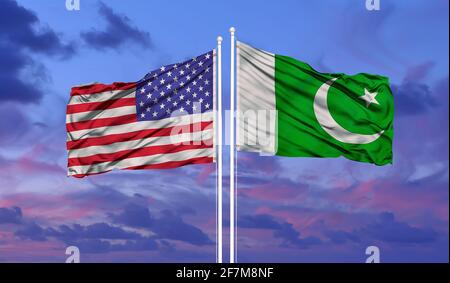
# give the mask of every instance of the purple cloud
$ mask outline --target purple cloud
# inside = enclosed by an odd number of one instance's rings
[[[258,229],[266,229],[273,230],[274,237],[282,240],[281,247],[291,247],[303,249],[306,249],[313,245],[317,245],[322,243],[319,237],[312,236],[304,237],[300,237],[300,233],[294,228],[292,224],[284,221],[278,221],[269,215],[245,215],[239,218],[238,223],[239,227],[243,228]]]
[[[9,223],[17,224],[21,223],[22,219],[22,212],[20,208],[18,207],[4,208],[0,207],[0,224],[4,224]]]
[[[439,105],[436,100],[437,94],[434,94],[431,87],[423,82],[423,80],[431,70],[434,65],[433,62],[427,62],[409,69],[402,83],[398,85],[393,85],[391,86],[395,101],[395,113],[399,115],[419,115],[431,110]]]
[[[113,226],[106,223],[96,223],[84,226],[79,224],[74,224],[70,226],[66,225],[61,225],[55,228],[52,227],[44,228],[34,222],[30,222],[14,233],[23,240],[42,241],[50,241],[50,239],[55,239],[69,245],[75,245],[85,253],[103,253],[117,251],[139,251],[156,250],[159,246],[154,238],[143,236],[135,232],[127,231],[119,227]],[[122,240],[122,243],[114,243],[113,240]]]
[[[214,244],[205,233],[198,228],[183,221],[183,219],[178,215],[168,210],[163,210],[160,217],[152,217],[148,209],[148,208],[135,204],[129,204],[119,215],[112,215],[113,220],[118,223],[133,227],[137,227],[146,228],[155,233],[157,238],[181,241],[200,246]]]
[[[64,44],[59,36],[56,32],[49,28],[38,28],[40,23],[38,17],[31,11],[19,5],[14,0],[5,0],[0,3],[0,63],[0,101],[14,101],[24,103],[38,103],[44,95],[42,91],[37,85],[45,72],[45,68],[40,64],[35,62],[30,55],[33,53],[39,53],[64,59],[72,57],[75,53],[75,49],[73,44]],[[38,68],[39,72],[32,71],[33,75],[26,78],[22,76],[24,71],[27,71]]]
[[[361,243],[362,241],[367,242],[372,242],[376,241],[389,244],[423,244],[432,243],[438,240],[439,234],[434,229],[427,227],[420,228],[412,226],[406,222],[399,221],[395,219],[395,215],[391,212],[383,212],[373,216],[366,216],[372,218],[371,222],[359,228],[352,229],[351,231],[337,230],[325,230],[323,234],[335,244],[339,245],[351,242]]]
[[[140,238],[140,235],[138,233],[130,232],[126,231],[121,228],[112,226],[106,223],[96,223],[84,226],[79,224],[74,224],[71,226],[66,225],[62,225],[56,228],[50,228],[46,230],[46,235],[66,240],[89,239],[133,239]]]
[[[413,227],[406,223],[395,220],[394,214],[389,212],[384,212],[379,214],[375,222],[368,225],[360,230],[359,233],[367,235],[377,240],[390,243],[404,243],[409,244],[420,243],[427,243],[435,241],[437,238],[437,234],[432,228],[419,228]]]
[[[16,1],[10,0],[5,0],[1,2],[0,17],[0,37],[3,41],[7,41],[12,46],[19,49],[26,48],[35,52],[58,56],[64,58],[74,55],[75,51],[73,43],[69,44],[64,44],[59,36],[53,30],[48,27],[41,27],[37,29],[36,27],[40,22],[37,16],[31,11],[23,7],[18,5]]]
[[[15,232],[15,235],[22,239],[28,239],[34,241],[47,241],[47,237],[45,229],[33,222],[30,223],[26,224],[25,223],[24,227],[19,230]]]
[[[116,49],[128,43],[134,43],[143,47],[152,48],[153,46],[149,33],[138,29],[130,24],[130,19],[126,16],[116,14],[112,9],[102,2],[99,2],[99,13],[107,23],[106,29],[103,32],[95,29],[81,33],[81,37],[85,42],[89,46],[99,50],[110,49]]]
[[[142,206],[133,204],[129,204],[124,208],[123,212],[117,215],[112,215],[112,218],[115,222],[127,225],[127,226],[139,228],[149,228],[154,222],[147,207]]]
[[[350,232],[339,230],[328,230],[324,231],[324,236],[328,238],[335,244],[344,244],[348,242],[349,241],[356,242],[360,242],[360,238],[356,235]]]

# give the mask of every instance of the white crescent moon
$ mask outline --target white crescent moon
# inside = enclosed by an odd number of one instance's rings
[[[318,90],[315,96],[314,103],[314,109],[315,115],[321,127],[331,136],[337,140],[344,143],[355,144],[367,144],[372,142],[379,138],[384,132],[384,130],[374,134],[369,135],[353,133],[345,129],[336,122],[329,112],[328,105],[327,101],[328,91],[330,87],[334,82],[338,78],[333,78],[322,85]]]

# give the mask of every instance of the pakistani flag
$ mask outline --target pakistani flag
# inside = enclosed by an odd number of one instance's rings
[[[392,150],[394,106],[392,93],[389,86],[388,78],[382,76],[366,74],[347,75],[343,74],[319,73],[307,64],[286,56],[278,55],[254,48],[241,42],[237,42],[237,146],[239,150],[294,157],[336,157],[343,156],[352,160],[384,165],[392,162]]]

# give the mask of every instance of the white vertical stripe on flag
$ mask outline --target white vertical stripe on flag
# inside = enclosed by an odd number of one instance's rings
[[[275,55],[271,53],[255,48],[238,41],[237,44],[237,59],[236,76],[237,84],[236,88],[237,106],[237,115],[236,119],[237,127],[237,150],[259,152],[269,154],[274,154],[276,150],[276,117],[270,117],[276,113],[275,82]]]

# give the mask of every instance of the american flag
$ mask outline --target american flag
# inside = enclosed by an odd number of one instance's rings
[[[107,172],[116,169],[162,169],[173,168],[190,164],[210,163],[215,161],[214,137],[215,73],[215,51],[213,50],[182,63],[167,65],[149,73],[140,81],[131,83],[95,84],[73,87],[67,109],[66,120],[68,160],[68,176],[79,177]]]

